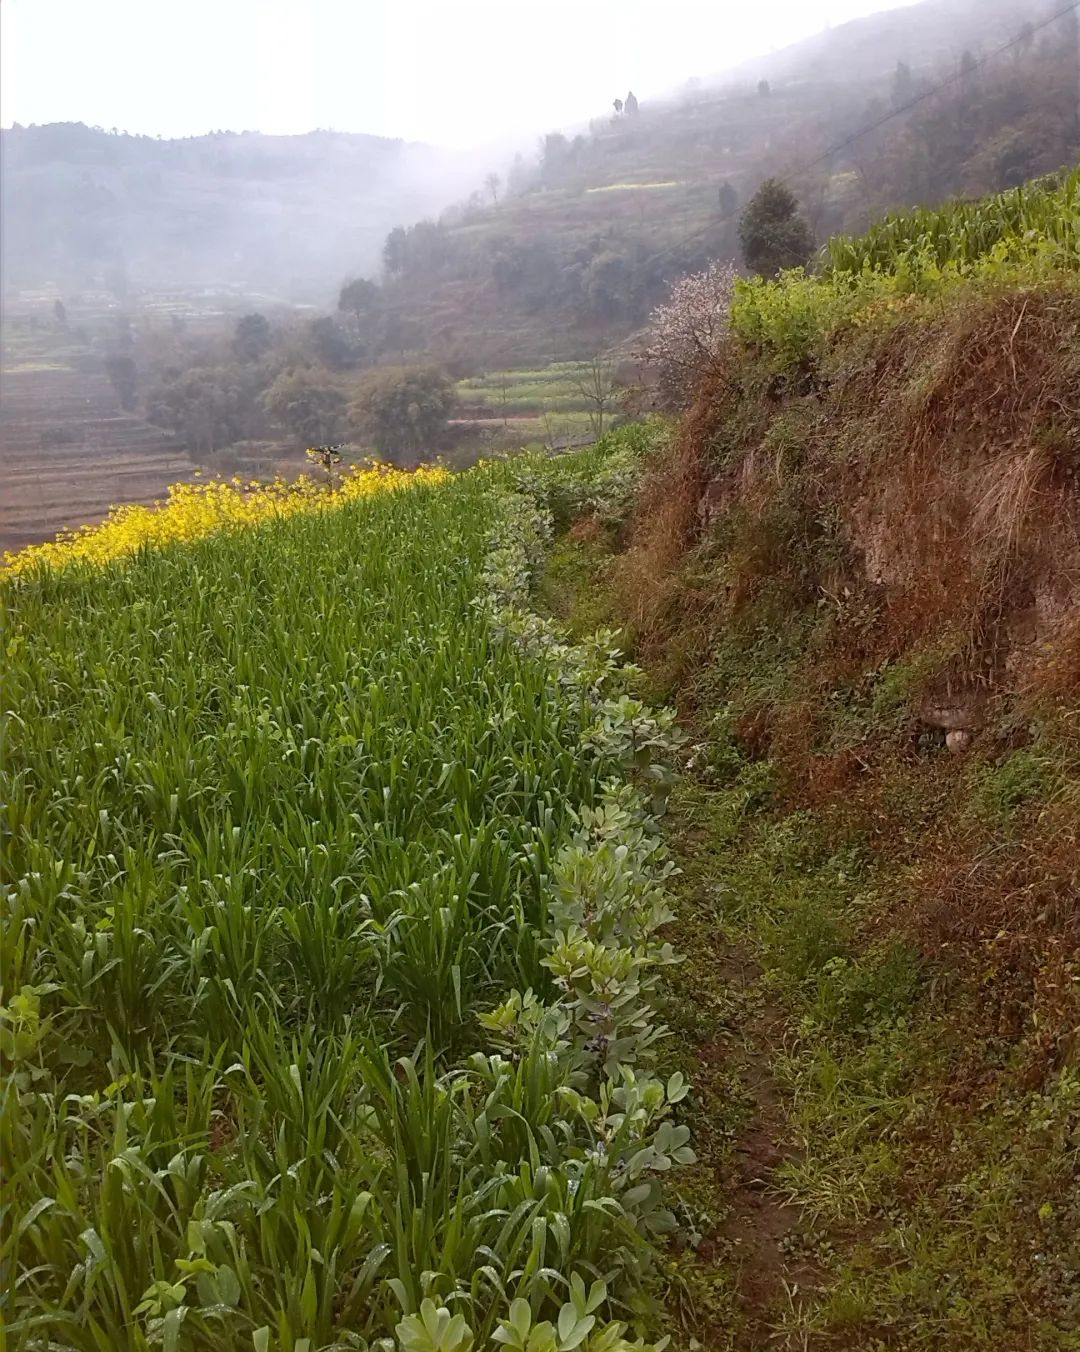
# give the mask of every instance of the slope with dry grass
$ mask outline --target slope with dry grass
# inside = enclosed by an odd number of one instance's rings
[[[695,1082],[699,1166],[680,1200],[695,1243],[673,1258],[672,1316],[686,1345],[757,1352],[762,1348],[1073,1349],[1080,1338],[1080,750],[1080,295],[1074,263],[1031,256],[860,311],[832,311],[794,356],[736,335],[643,485],[629,539],[597,541],[580,529],[554,558],[553,596],[584,573],[634,638],[637,656],[693,734],[689,772],[668,820],[683,871],[678,946],[691,956],[672,984],[671,1014]],[[828,282],[790,277],[769,304],[828,302]]]

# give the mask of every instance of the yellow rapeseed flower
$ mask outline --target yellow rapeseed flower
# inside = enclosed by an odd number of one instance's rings
[[[245,488],[241,480],[173,484],[166,498],[149,506],[130,504],[112,508],[103,522],[59,534],[55,540],[4,554],[4,571],[16,575],[27,572],[41,562],[58,569],[79,561],[99,566],[131,554],[146,545],[155,546],[200,539],[217,532],[256,525],[269,520],[335,510],[349,502],[372,495],[420,485],[442,483],[450,476],[443,467],[422,467],[410,473],[378,462],[345,474],[337,487],[328,487],[303,476],[289,484],[279,477],[272,482]]]

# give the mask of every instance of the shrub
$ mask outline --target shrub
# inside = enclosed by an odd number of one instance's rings
[[[717,361],[728,331],[731,302],[735,294],[736,275],[732,264],[713,263],[706,271],[681,279],[672,286],[668,300],[653,311],[650,317],[648,337],[641,356],[657,367],[662,390],[672,404],[689,398],[700,375]]]
[[[773,277],[782,270],[805,265],[813,251],[813,239],[809,226],[800,213],[797,198],[780,180],[768,179],[759,188],[747,204],[739,223],[739,237],[746,265],[755,272]]]
[[[445,435],[448,419],[456,401],[456,392],[451,382],[437,369],[425,367],[379,368],[367,373],[359,383],[349,413],[352,427],[359,437],[370,441],[380,453],[411,462],[436,449]]]
[[[1049,276],[1075,276],[1080,255],[1080,169],[1058,184],[1037,185],[975,203],[953,203],[934,211],[922,210],[886,219],[858,240],[840,238],[829,244],[824,274],[811,277],[798,267],[777,278],[738,279],[731,311],[731,332],[779,372],[810,371],[825,352],[833,335],[845,327],[889,325],[975,283],[993,287],[1031,284]]]
[[[279,375],[263,396],[263,403],[267,413],[299,440],[309,446],[337,441],[342,436],[345,425],[345,398],[340,389],[326,378],[307,368],[298,368]]]

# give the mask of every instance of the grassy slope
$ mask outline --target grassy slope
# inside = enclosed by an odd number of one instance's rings
[[[783,378],[752,354],[733,361],[703,397],[649,486],[630,542],[583,523],[560,543],[549,566],[548,601],[575,624],[622,620],[658,690],[674,694],[696,745],[668,826],[683,871],[676,942],[689,958],[672,983],[670,1013],[697,1088],[695,1133],[702,1163],[681,1196],[699,1245],[674,1259],[673,1320],[711,1348],[1055,1349],[1080,1346],[1080,1080],[1077,1075],[1080,758],[1075,723],[1077,680],[1076,356],[1080,319],[1073,286],[1064,283],[957,291],[946,310],[919,306],[898,324],[832,336],[814,351],[816,377]],[[961,755],[950,754],[933,710],[950,703],[974,711],[974,738]]]

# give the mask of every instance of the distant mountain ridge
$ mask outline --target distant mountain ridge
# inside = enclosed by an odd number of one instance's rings
[[[392,238],[386,257],[384,354],[431,359],[458,371],[580,357],[628,338],[664,296],[673,280],[721,259],[741,264],[739,213],[765,178],[781,177],[796,194],[818,244],[836,233],[858,232],[887,211],[1000,191],[1075,163],[1080,153],[1080,53],[1076,10],[1063,16],[1064,0],[927,0],[844,24],[711,80],[695,80],[667,99],[643,99],[635,113],[597,116],[583,135],[548,134],[535,172],[496,204],[471,205]]]
[[[326,305],[344,276],[380,272],[383,244],[391,229],[436,216],[445,227],[412,295],[392,297],[404,316],[430,332],[480,320],[495,350],[505,345],[508,319],[531,338],[521,352],[529,360],[534,313],[558,305],[564,334],[581,323],[576,287],[551,285],[551,268],[582,273],[581,291],[601,300],[589,318],[606,328],[632,325],[668,279],[711,258],[735,255],[734,220],[716,216],[717,189],[727,179],[742,200],[767,173],[794,173],[819,233],[856,227],[884,207],[997,188],[1058,165],[1076,139],[1063,123],[1060,37],[1037,26],[1065,0],[927,0],[844,23],[665,98],[642,102],[640,116],[611,118],[602,101],[588,135],[546,137],[560,155],[510,175],[496,207],[485,209],[476,192],[491,168],[490,157],[360,134],[315,131],[298,137],[226,132],[175,140],[121,134],[75,124],[17,127],[0,132],[3,285],[6,291],[106,289],[123,299],[127,288],[206,287],[243,292],[265,305],[275,298]],[[854,152],[805,182],[800,170],[956,69],[965,51],[977,60],[1020,34],[1027,24],[1037,32],[1029,52],[1050,52],[1025,90],[1020,75],[980,113],[986,128],[948,127],[949,144],[904,149],[904,122],[891,120],[884,134],[860,138]],[[638,183],[653,189],[654,202],[588,195]],[[530,290],[523,310],[514,289],[523,275]],[[703,59],[687,35],[687,65]],[[758,79],[771,85],[771,98],[757,97]],[[554,265],[537,255],[540,247],[558,256]],[[906,91],[895,82],[903,68],[910,83]],[[445,298],[446,282],[462,293]],[[1012,56],[990,64],[1004,70]]]
[[[7,290],[54,285],[64,289],[101,285],[122,292],[125,286],[222,285],[226,283],[296,299],[315,299],[339,272],[375,268],[383,238],[394,223],[436,210],[473,180],[468,156],[420,144],[359,134],[316,131],[298,137],[226,132],[173,140],[111,132],[77,123],[9,128],[0,133],[4,283]]]

